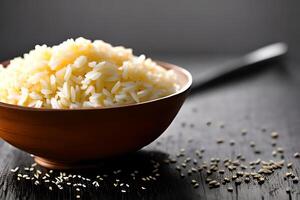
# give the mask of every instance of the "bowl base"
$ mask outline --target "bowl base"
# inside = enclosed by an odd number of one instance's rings
[[[65,170],[70,169],[82,169],[91,168],[95,168],[100,164],[95,161],[96,162],[90,162],[86,163],[82,162],[77,163],[71,162],[56,161],[47,159],[40,157],[35,156],[34,158],[35,162],[41,166],[42,166],[49,169],[61,169]]]

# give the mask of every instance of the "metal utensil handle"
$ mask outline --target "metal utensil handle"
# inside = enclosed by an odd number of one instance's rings
[[[194,81],[192,87],[192,91],[202,87],[202,86],[215,80],[221,78],[226,75],[233,73],[233,72],[241,70],[252,67],[265,62],[275,60],[279,58],[280,58],[287,53],[288,49],[287,44],[280,42],[281,43],[276,43],[260,48],[245,55],[239,58],[233,60],[226,65],[221,68],[219,68],[215,71],[211,71],[210,73],[205,73],[202,77],[195,80]]]

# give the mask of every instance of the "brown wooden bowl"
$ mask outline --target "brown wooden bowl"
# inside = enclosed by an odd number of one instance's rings
[[[55,169],[70,168],[81,166],[103,158],[107,158],[139,150],[160,136],[168,127],[178,112],[187,96],[192,82],[192,78],[190,73],[184,69],[174,65],[162,62],[157,62],[163,67],[169,69],[173,69],[179,77],[180,91],[165,97],[146,102],[129,105],[105,108],[85,109],[43,109],[24,107],[2,103],[0,103],[0,137],[9,143],[18,148],[27,152],[35,155],[35,161],[42,166]]]

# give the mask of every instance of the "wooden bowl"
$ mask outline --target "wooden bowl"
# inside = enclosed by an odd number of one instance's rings
[[[45,167],[54,169],[73,168],[90,164],[97,160],[136,151],[153,141],[163,133],[171,123],[178,112],[187,96],[192,82],[192,78],[190,73],[184,69],[174,65],[162,62],[157,62],[166,69],[173,69],[179,77],[180,91],[165,97],[141,103],[107,108],[83,109],[43,109],[24,107],[2,103],[0,103],[0,137],[9,143],[18,148],[34,155],[37,163]]]

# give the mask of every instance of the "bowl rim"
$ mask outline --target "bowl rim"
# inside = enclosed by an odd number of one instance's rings
[[[191,73],[187,70],[174,64],[173,64],[158,60],[154,60],[154,63],[155,62],[164,68],[169,69],[176,69],[174,70],[183,74],[187,77],[187,82],[181,89],[176,92],[166,96],[151,100],[138,103],[121,105],[108,107],[85,108],[65,109],[60,109],[42,108],[38,108],[22,106],[0,102],[0,107],[9,108],[27,111],[32,111],[53,112],[65,112],[70,111],[68,112],[77,111],[83,111],[100,110],[115,109],[122,108],[133,107],[146,104],[165,99],[178,95],[186,91],[191,88],[192,82],[192,77]],[[8,60],[0,62],[0,64],[8,65],[10,60]]]

